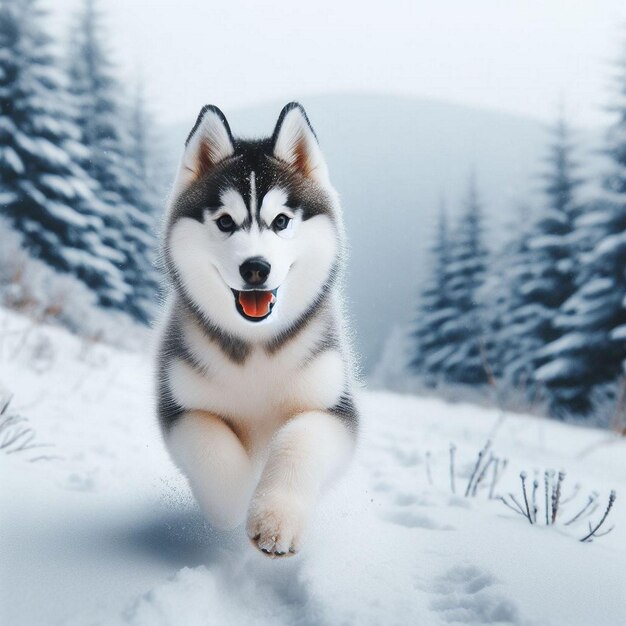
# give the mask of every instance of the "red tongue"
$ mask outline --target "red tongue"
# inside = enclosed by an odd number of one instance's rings
[[[273,293],[270,291],[239,291],[239,302],[245,314],[250,317],[263,317],[269,313],[270,305],[274,299]]]

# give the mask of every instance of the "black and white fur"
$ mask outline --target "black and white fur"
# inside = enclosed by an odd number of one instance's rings
[[[208,520],[217,527],[234,528],[244,521],[250,539],[263,552],[275,557],[297,553],[303,531],[323,488],[347,465],[355,444],[358,416],[353,402],[351,360],[344,333],[338,280],[344,258],[344,236],[340,206],[316,137],[303,108],[294,102],[284,108],[271,138],[254,141],[235,139],[222,112],[214,106],[204,106],[189,136],[168,207],[163,250],[165,265],[173,287],[167,306],[158,355],[158,412],[166,444],[174,461],[187,476],[195,496]],[[277,295],[271,311],[261,319],[248,319],[237,304],[239,291],[248,289],[241,268],[248,259],[262,259],[271,269],[260,287]]]

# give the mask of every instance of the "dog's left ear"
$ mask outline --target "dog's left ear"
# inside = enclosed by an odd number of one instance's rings
[[[286,105],[281,112],[273,134],[273,153],[275,157],[287,163],[306,177],[324,185],[329,184],[328,170],[314,131],[303,107],[299,103],[293,102]]]

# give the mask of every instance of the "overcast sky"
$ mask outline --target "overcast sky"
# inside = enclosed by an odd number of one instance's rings
[[[311,2],[264,0],[100,0],[117,62],[121,65],[124,77],[130,81],[141,71],[156,114],[165,123],[193,118],[203,103],[214,103],[226,110],[270,100],[290,101],[313,94],[352,91],[377,91],[422,96],[496,109],[548,120],[557,112],[560,98],[565,101],[567,113],[576,125],[591,126],[602,124],[612,61],[620,51],[621,39],[626,39],[626,2],[622,0],[380,0],[318,0]],[[62,32],[80,0],[46,0],[55,13],[56,27]]]

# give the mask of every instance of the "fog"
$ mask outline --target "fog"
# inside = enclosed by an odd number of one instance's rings
[[[154,109],[165,122],[175,122],[194,114],[207,101],[229,109],[270,101],[299,99],[316,94],[369,90],[434,98],[496,109],[547,120],[553,118],[560,99],[565,101],[573,122],[586,126],[603,123],[606,86],[626,15],[626,6],[622,0],[529,0],[517,3],[488,0],[443,0],[439,2],[391,0],[383,4],[365,1],[298,3],[240,0],[224,2],[200,2],[196,0],[100,0],[100,6],[111,35],[111,47],[129,84],[141,74]],[[46,0],[54,11],[59,32],[66,29],[79,0]]]

